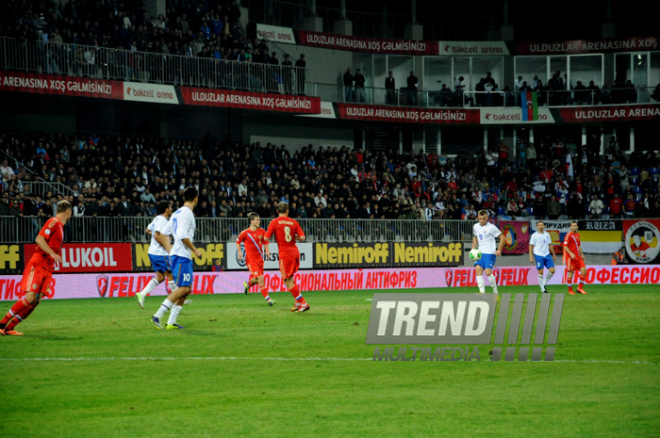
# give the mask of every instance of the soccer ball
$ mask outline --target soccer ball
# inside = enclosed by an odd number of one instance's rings
[[[473,249],[469,252],[469,256],[472,261],[476,261],[480,260],[482,255],[480,250],[478,249]]]

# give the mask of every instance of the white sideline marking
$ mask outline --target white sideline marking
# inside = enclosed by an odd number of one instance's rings
[[[91,362],[96,361],[174,361],[181,360],[204,361],[247,361],[251,360],[274,361],[373,361],[373,358],[350,358],[328,357],[295,357],[291,358],[281,357],[258,357],[254,358],[250,357],[92,357],[88,358],[82,357],[75,358],[57,357],[45,357],[41,358],[0,358],[0,361],[7,362],[12,361],[35,362],[47,361],[82,362],[87,361]],[[582,363],[605,364],[621,364],[644,365],[660,365],[660,363],[655,362],[637,361],[621,361],[588,359],[586,360],[555,360],[554,363]],[[543,361],[535,362],[528,363],[553,363]],[[503,361],[500,363],[509,363]]]

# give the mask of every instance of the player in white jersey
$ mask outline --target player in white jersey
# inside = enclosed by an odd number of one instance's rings
[[[172,276],[170,262],[169,250],[171,246],[168,238],[164,240],[165,246],[158,241],[158,237],[166,226],[172,213],[172,207],[170,201],[160,201],[157,206],[157,215],[147,227],[146,232],[151,235],[151,239],[148,254],[151,264],[156,274],[141,292],[137,292],[136,296],[139,306],[144,310],[144,302],[147,295],[167,278],[168,280],[169,289],[172,290],[176,287]]]
[[[530,263],[535,263],[538,271],[538,280],[542,292],[547,293],[546,286],[555,272],[555,266],[556,256],[554,248],[552,244],[552,239],[549,233],[545,232],[545,225],[543,221],[537,221],[537,232],[533,233],[530,239],[529,246],[529,255]],[[545,266],[549,271],[545,278],[543,276]]]
[[[201,252],[194,246],[194,235],[196,227],[193,211],[198,201],[198,193],[196,188],[188,187],[183,191],[184,206],[177,210],[172,216],[162,232],[159,241],[167,235],[173,236],[174,242],[170,250],[173,277],[177,288],[170,293],[151,320],[158,329],[163,329],[160,320],[166,312],[170,310],[170,315],[165,329],[183,329],[176,321],[186,297],[190,294],[193,281],[193,273],[192,256],[201,257]]]
[[[494,225],[488,222],[488,210],[480,210],[478,213],[478,222],[473,227],[473,236],[472,249],[479,249],[483,257],[474,264],[476,271],[476,280],[480,293],[485,293],[485,281],[483,275],[484,271],[493,289],[493,293],[498,294],[496,279],[492,271],[496,261],[496,256],[501,255],[502,248],[504,247],[505,241],[499,229]],[[499,246],[496,245],[496,240],[499,236]]]

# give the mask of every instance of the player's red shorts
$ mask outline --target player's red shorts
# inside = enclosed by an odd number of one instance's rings
[[[246,262],[246,264],[251,275],[251,276],[256,277],[255,278],[263,275],[264,267],[263,259],[259,259],[261,260],[254,261],[250,260]]]
[[[578,254],[575,259],[570,258],[570,256],[566,256],[566,270],[570,272],[570,271],[574,271],[579,270],[582,268],[586,268],[586,266],[584,260]]]
[[[280,262],[279,260],[280,267],[280,271],[283,279],[292,278],[298,270],[300,266],[300,262],[299,257],[295,256],[284,256],[280,255]]]
[[[50,295],[50,291],[53,280],[52,277],[52,272],[41,266],[30,261],[27,265],[24,271],[21,283],[21,291],[25,293],[29,292],[42,293],[46,295]]]

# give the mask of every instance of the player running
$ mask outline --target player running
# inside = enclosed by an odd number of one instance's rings
[[[545,225],[543,221],[537,221],[537,232],[533,233],[530,239],[529,246],[529,253],[530,263],[535,263],[538,271],[538,280],[542,293],[548,293],[546,286],[555,272],[555,266],[556,256],[554,248],[552,244],[552,239],[549,233],[545,232]],[[544,268],[548,267],[548,273],[544,280]]]
[[[42,294],[50,292],[56,281],[52,278],[55,261],[62,264],[62,259],[60,255],[63,239],[63,227],[72,216],[72,205],[67,201],[61,201],[57,204],[55,216],[47,220],[35,240],[37,248],[27,264],[24,271],[20,288],[26,295],[14,304],[4,318],[0,322],[0,335],[10,335],[19,336],[24,334],[15,330],[16,325],[25,320],[32,313],[39,303]]]
[[[164,316],[165,312],[170,311],[169,318],[165,329],[169,330],[185,328],[175,322],[186,298],[190,293],[193,280],[192,254],[197,258],[201,257],[201,253],[194,245],[194,235],[196,227],[193,211],[198,201],[198,190],[193,187],[188,187],[183,191],[184,205],[174,213],[161,233],[159,242],[164,243],[165,236],[170,235],[174,236],[174,243],[170,251],[173,277],[177,286],[168,296],[151,319],[154,325],[159,329],[163,329],[160,320]]]
[[[247,215],[249,220],[250,226],[245,230],[240,233],[236,241],[237,255],[239,261],[243,260],[243,254],[241,250],[241,244],[244,244],[246,264],[250,272],[250,276],[247,282],[244,282],[244,293],[247,295],[251,286],[258,283],[261,294],[266,300],[269,306],[273,306],[276,302],[270,298],[263,276],[264,264],[264,254],[269,257],[269,248],[267,240],[265,246],[263,240],[265,231],[260,225],[260,216],[256,213],[252,212]]]
[[[500,255],[505,242],[501,232],[496,226],[488,222],[488,210],[480,210],[478,213],[478,223],[474,224],[473,229],[473,234],[472,249],[479,249],[483,256],[474,264],[476,271],[476,281],[479,289],[479,293],[485,293],[485,283],[483,273],[485,273],[493,289],[493,293],[498,294],[496,279],[492,271],[496,261],[496,257]],[[496,240],[499,236],[499,245],[496,250]]]
[[[570,227],[570,232],[566,234],[563,245],[566,256],[566,262],[568,293],[571,294],[576,294],[573,290],[573,275],[576,270],[580,270],[577,277],[578,283],[577,292],[581,294],[588,294],[583,288],[587,272],[584,260],[584,254],[581,247],[580,238],[578,231],[578,225],[577,221],[572,221]]]
[[[152,266],[156,274],[145,287],[142,291],[137,293],[136,296],[139,306],[144,310],[144,302],[147,295],[167,278],[170,292],[176,288],[171,271],[169,251],[171,247],[168,236],[161,245],[158,239],[172,214],[172,207],[170,201],[160,201],[157,206],[157,210],[158,214],[148,226],[145,232],[151,235],[151,241],[149,246],[148,255]]]
[[[303,297],[294,281],[294,275],[298,271],[300,263],[300,256],[299,251],[296,245],[296,240],[305,241],[305,235],[296,219],[288,218],[289,206],[286,202],[280,202],[277,206],[279,217],[271,221],[264,237],[264,241],[268,242],[274,233],[278,247],[280,270],[283,282],[294,298],[295,306],[290,310],[294,312],[303,312],[308,311],[310,307]]]

